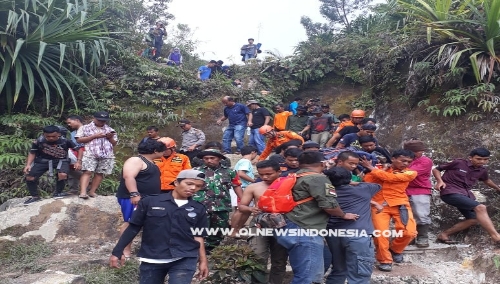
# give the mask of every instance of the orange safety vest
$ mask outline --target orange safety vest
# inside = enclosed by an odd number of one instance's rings
[[[305,142],[304,141],[303,137],[294,132],[290,131],[281,131],[277,132],[275,137],[268,140],[266,144],[266,148],[264,150],[261,154],[259,160],[264,160],[268,157],[272,150],[281,145],[292,140],[301,140],[303,144]]]
[[[192,168],[190,162],[189,158],[185,155],[177,153],[174,153],[168,157],[163,157],[159,159],[154,160],[155,164],[159,167],[161,174],[160,179],[161,177],[161,190],[173,190],[175,186],[171,184],[177,177],[179,173],[183,170]]]

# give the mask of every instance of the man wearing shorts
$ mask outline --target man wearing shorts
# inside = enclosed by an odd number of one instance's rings
[[[117,144],[118,138],[115,130],[108,126],[107,123],[110,120],[108,112],[101,111],[94,114],[94,118],[92,122],[79,128],[75,137],[78,143],[85,143],[85,150],[82,161],[82,169],[83,173],[80,182],[80,198],[87,199],[90,197],[96,197],[95,193],[101,182],[105,174],[111,174],[114,166],[115,158],[113,151],[114,146]],[[92,183],[88,195],[86,191],[93,173]]]
[[[161,142],[151,139],[149,139],[144,142],[141,142],[138,147],[139,156],[129,158],[124,164],[122,172],[122,177],[117,191],[116,196],[121,207],[121,211],[124,219],[124,223],[121,227],[121,235],[129,225],[129,221],[131,217],[135,207],[141,198],[151,195],[156,195],[161,193],[161,188],[160,171],[153,161],[153,160],[161,157],[166,149],[165,144]],[[130,257],[131,251],[131,242],[125,248],[123,253],[126,258]]]
[[[63,190],[66,183],[69,170],[68,149],[75,149],[77,146],[71,140],[67,140],[61,137],[61,129],[56,125],[46,126],[43,130],[43,135],[33,143],[27,158],[24,170],[27,187],[31,195],[29,199],[24,202],[24,206],[41,200],[38,190],[38,180],[45,172],[49,171],[49,176],[53,176],[53,170],[57,170],[57,178],[56,189],[52,196],[57,199],[64,197]],[[77,170],[80,166],[80,160],[82,157],[83,149],[80,149],[75,167]]]
[[[475,197],[471,190],[478,180],[495,190],[500,191],[500,187],[491,180],[489,178],[487,170],[484,166],[489,162],[490,152],[484,148],[476,148],[470,152],[468,159],[457,159],[433,169],[432,172],[437,181],[435,189],[439,191],[442,200],[446,203],[457,208],[466,219],[458,223],[438,235],[438,242],[449,244],[455,244],[459,242],[450,239],[449,236],[464,230],[474,225],[480,224],[489,234],[494,242],[498,244],[500,241],[500,235],[496,230],[487,212],[486,206],[477,202]],[[446,171],[442,176],[440,171]]]

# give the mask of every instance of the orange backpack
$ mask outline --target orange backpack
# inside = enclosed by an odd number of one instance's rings
[[[298,174],[292,173],[287,176],[276,179],[269,187],[259,199],[258,204],[257,203],[259,209],[266,213],[287,213],[293,210],[294,207],[300,204],[304,203],[313,199],[313,197],[306,198],[299,201],[295,201],[292,194],[292,190],[296,182],[297,178],[313,174],[318,174],[313,172],[304,172],[306,173]]]

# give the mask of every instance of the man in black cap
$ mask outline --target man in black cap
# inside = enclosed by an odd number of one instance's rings
[[[308,121],[307,126],[301,131],[297,134],[302,135],[311,131],[311,140],[314,142],[319,143],[321,148],[324,148],[326,143],[328,142],[330,136],[330,132],[335,125],[332,116],[324,116],[322,111],[320,107],[315,107],[310,111],[314,116],[310,117]]]
[[[335,124],[341,123],[340,122],[340,120],[331,112],[330,111],[330,106],[327,104],[322,104],[321,107],[322,111],[324,116],[331,116]]]
[[[180,149],[180,153],[185,155],[189,157],[190,161],[192,161],[200,151],[201,147],[204,145],[206,140],[204,132],[191,126],[191,122],[187,119],[183,119],[178,122],[178,125],[183,131],[181,135],[182,137],[182,145]]]
[[[97,196],[95,193],[101,182],[105,174],[107,175],[111,174],[115,163],[114,147],[117,143],[118,139],[116,131],[107,124],[110,119],[109,113],[102,111],[94,113],[94,120],[90,123],[79,128],[75,136],[77,142],[85,144],[85,149],[82,161],[82,169],[83,173],[80,182],[80,198],[86,199]],[[88,195],[86,191],[93,173],[92,183]]]
[[[297,110],[297,114],[289,117],[288,118],[286,125],[286,130],[292,131],[297,133],[302,131],[307,125],[309,118],[306,112],[307,112],[307,108],[304,106],[298,106],[296,112]],[[302,136],[306,141],[309,134],[307,133],[303,133]]]
[[[205,176],[202,172],[190,169],[181,171],[173,183],[175,188],[168,193],[155,196],[149,196],[140,200],[129,221],[129,225],[123,233],[113,250],[109,260],[110,267],[118,268],[124,265],[126,258],[124,254],[124,249],[142,229],[141,247],[138,253],[140,263],[140,283],[155,284],[163,284],[167,275],[170,279],[169,283],[191,283],[198,267],[198,277],[201,281],[209,275],[208,264],[204,246],[204,238],[207,234],[207,219],[206,208],[201,204],[193,200],[193,195],[205,186]],[[199,232],[192,232],[196,228]]]
[[[233,170],[225,166],[220,163],[221,159],[225,159],[224,155],[219,150],[213,149],[207,149],[198,153],[197,157],[203,159],[204,165],[193,169],[205,173],[205,186],[193,196],[193,199],[205,205],[209,216],[209,228],[229,228],[229,214],[232,210],[231,201],[231,191],[233,190],[237,197],[241,199],[243,192],[241,188],[241,182],[237,173]],[[210,251],[220,244],[223,239],[222,231],[218,230],[217,235],[208,236],[205,241],[207,251]]]

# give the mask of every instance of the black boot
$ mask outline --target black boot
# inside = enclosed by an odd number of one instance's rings
[[[428,233],[430,225],[428,224],[424,224],[426,225],[417,225],[417,230],[418,234],[416,238],[415,243],[418,248],[424,248],[429,247]]]

